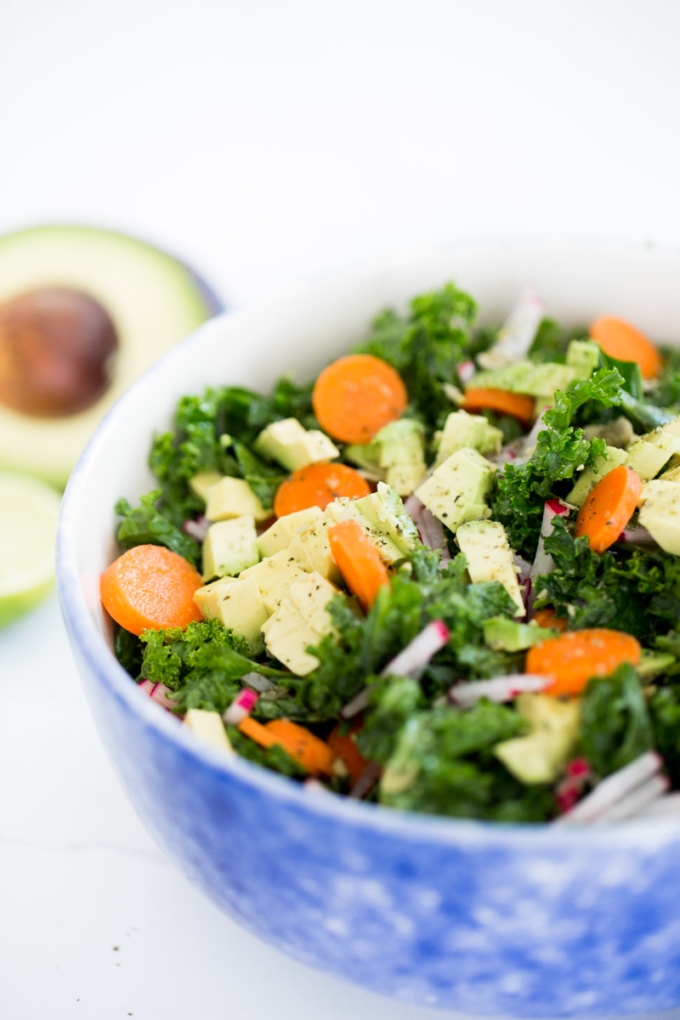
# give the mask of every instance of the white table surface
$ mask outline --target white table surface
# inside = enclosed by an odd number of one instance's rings
[[[178,252],[204,272],[232,305],[258,300],[272,290],[407,252],[451,244],[468,237],[555,234],[617,238],[672,245],[680,244],[680,59],[680,7],[671,0],[577,0],[561,5],[535,0],[344,0],[343,4],[295,0],[89,2],[85,0],[5,0],[0,6],[0,232],[43,221],[97,223],[133,232]],[[425,1020],[438,1014],[378,997],[294,963],[246,934],[219,913],[166,864],[137,821],[109,768],[83,702],[54,595],[31,615],[0,633],[0,1017],[4,1020],[181,1020],[319,1020]]]

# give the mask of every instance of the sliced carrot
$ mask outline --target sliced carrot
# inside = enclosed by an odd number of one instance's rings
[[[264,748],[268,748],[274,745],[277,741],[276,736],[268,731],[266,726],[260,723],[250,716],[246,716],[238,725],[238,729],[245,735]]]
[[[485,410],[491,410],[503,415],[507,415],[517,418],[525,424],[530,424],[534,417],[535,403],[533,399],[527,396],[500,389],[486,388],[469,388],[465,393],[462,408],[467,411],[474,412]]]
[[[553,683],[542,692],[553,696],[576,695],[581,692],[590,678],[607,676],[623,663],[629,663],[634,666],[640,662],[641,650],[639,642],[632,636],[618,631],[597,628],[566,632],[558,637],[547,640],[529,649],[526,660],[526,672],[553,677]]]
[[[660,353],[654,345],[643,333],[626,321],[612,316],[601,316],[590,325],[590,337],[595,340],[604,352],[611,357],[623,361],[636,362],[640,367],[642,376],[647,379],[654,379],[660,374],[663,363]]]
[[[152,545],[139,545],[122,554],[102,573],[100,584],[101,600],[109,615],[124,629],[136,635],[147,629],[184,628],[191,622],[204,619],[193,598],[194,592],[204,584],[200,575],[183,557],[162,546]]]
[[[345,465],[336,463],[314,463],[296,471],[278,487],[274,500],[274,513],[279,517],[315,506],[323,510],[330,502],[339,497],[359,498],[368,495],[371,490],[367,481],[354,469]]]
[[[408,403],[407,391],[398,372],[381,359],[367,354],[355,354],[340,358],[324,369],[317,378],[312,395],[313,409],[322,429],[334,438],[346,443],[366,444],[386,425],[400,417]]]
[[[551,628],[560,631],[565,631],[568,622],[566,618],[557,617],[554,608],[547,607],[536,611],[533,616],[533,620],[540,628]]]
[[[377,550],[359,524],[352,519],[333,526],[327,530],[332,555],[348,587],[356,596],[363,609],[367,612],[372,605],[380,588],[390,583],[388,572]]]
[[[637,473],[625,465],[621,465],[605,475],[592,490],[578,514],[574,532],[577,537],[586,536],[593,552],[602,553],[615,543],[635,511],[642,488],[642,483]]]
[[[352,735],[362,727],[362,721],[354,723],[348,731],[342,722],[335,726],[328,738],[328,744],[335,757],[341,759],[349,773],[350,781],[354,784],[361,776],[368,762],[362,756]]]

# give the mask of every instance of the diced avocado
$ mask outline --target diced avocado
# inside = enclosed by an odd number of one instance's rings
[[[384,563],[390,566],[404,558],[404,554],[401,548],[393,541],[391,537],[370,521],[358,506],[359,500],[352,500],[342,497],[335,500],[326,507],[325,514],[331,525],[354,519],[364,530],[379,553]]]
[[[568,344],[566,359],[566,364],[575,370],[578,380],[588,379],[598,368],[600,361],[600,347],[591,340],[573,340]]]
[[[642,648],[640,660],[635,668],[641,679],[648,682],[665,673],[669,668],[675,664],[676,658],[673,654],[657,652]]]
[[[203,471],[193,476],[189,482],[189,486],[193,493],[205,502],[207,502],[208,494],[209,489],[225,476],[216,471]]]
[[[186,265],[147,244],[129,236],[92,227],[51,225],[20,230],[0,239],[0,468],[42,477],[63,487],[80,453],[104,413],[145,369],[220,308],[214,296]]]
[[[345,448],[344,455],[355,464],[366,469],[385,482],[401,496],[411,495],[426,473],[424,454],[425,445],[424,430],[422,424],[412,419],[402,418],[389,424],[379,431],[370,443],[363,446],[351,445]]]
[[[193,732],[196,737],[203,742],[219,750],[234,753],[222,720],[218,712],[192,708],[187,711],[184,720],[184,725]]]
[[[565,390],[578,378],[577,371],[572,367],[566,364],[552,362],[536,363],[526,359],[504,367],[476,373],[468,386],[473,387],[501,389],[536,397],[551,397],[557,389]]]
[[[226,589],[230,585],[237,583],[237,578],[226,576],[217,579],[199,588],[194,594],[194,600],[206,618],[217,618],[219,615],[218,605],[221,595]]]
[[[311,572],[316,571],[328,580],[335,584],[340,584],[342,580],[341,574],[332,555],[328,535],[328,529],[331,523],[325,515],[321,514],[319,519],[312,524],[305,530],[294,537],[287,548],[288,553],[295,557],[305,571]]]
[[[317,644],[324,635],[333,632],[332,621],[325,608],[329,602],[337,593],[337,589],[317,573],[312,573],[292,584],[276,611],[262,627],[262,631],[268,652],[298,676],[305,676],[318,667],[320,661],[306,650],[308,646]]]
[[[603,438],[607,445],[621,449],[627,449],[636,438],[632,425],[625,417],[620,416],[613,421],[602,425],[586,426],[584,430],[585,438],[590,441],[594,438]]]
[[[255,440],[254,447],[257,452],[275,461],[291,472],[317,462],[330,461],[339,456],[339,451],[330,439],[320,430],[306,430],[296,418],[288,418],[271,424],[264,429]]]
[[[576,483],[566,498],[566,502],[580,508],[596,484],[608,473],[617,467],[627,463],[628,455],[624,450],[607,446],[606,451],[607,456],[596,457],[594,468],[585,470],[580,474]]]
[[[648,481],[643,488],[640,498],[639,523],[648,530],[654,539],[665,552],[680,556],[680,485],[676,482],[659,480]]]
[[[224,477],[207,491],[206,517],[212,521],[224,520],[246,515],[252,516],[258,522],[268,519],[271,515],[271,511],[266,511],[246,480],[232,477]]]
[[[243,577],[238,579],[223,579],[215,584],[206,586],[195,593],[195,600],[206,616],[219,619],[227,627],[247,640],[253,655],[262,651],[263,645],[260,629],[270,613],[265,605],[256,579]]]
[[[260,557],[257,541],[255,522],[252,516],[244,515],[239,517],[216,522],[209,527],[203,545],[203,579],[208,580],[226,575],[235,575],[258,562]]]
[[[526,612],[519,584],[512,551],[503,525],[498,522],[486,520],[479,520],[461,524],[456,533],[457,542],[467,561],[468,572],[473,583],[497,581],[504,587],[517,606],[514,616],[525,616]]]
[[[544,640],[555,637],[555,631],[530,624],[526,624],[500,617],[496,617],[483,622],[484,641],[492,650],[514,652],[523,651]]]
[[[435,470],[416,491],[415,495],[439,520],[453,532],[463,523],[478,516],[480,507],[484,507],[484,516],[491,516],[484,500],[492,488],[495,468],[475,450],[465,448],[455,452],[440,465]]]
[[[284,549],[274,555],[243,571],[239,577],[253,579],[257,582],[263,603],[268,613],[274,613],[291,584],[305,577],[306,573],[298,562],[288,549]]]
[[[679,418],[674,421],[659,427],[636,440],[628,449],[628,465],[638,474],[642,481],[652,480],[662,469],[674,454],[680,454],[680,437]]]
[[[663,472],[657,480],[662,481],[672,482],[677,484],[680,483],[680,466],[676,467],[673,467]]]
[[[470,414],[461,409],[450,413],[447,418],[443,430],[435,435],[435,439],[438,444],[436,466],[442,463],[453,453],[460,449],[467,448],[475,449],[483,455],[500,453],[503,442],[503,434],[501,430],[492,425],[481,415]]]
[[[494,748],[494,754],[516,778],[527,785],[553,782],[557,779],[577,740],[579,727],[579,703],[577,699],[566,701],[540,694],[522,694],[515,700],[515,706],[520,715],[526,719],[530,727],[530,732],[527,736],[515,738],[497,744]]]
[[[412,519],[406,511],[401,498],[395,490],[385,483],[378,482],[377,491],[355,501],[356,506],[372,526],[393,542],[405,556],[413,547],[418,539],[417,529]]]
[[[307,509],[289,514],[280,518],[258,537],[258,547],[262,557],[272,556],[277,552],[288,547],[295,536],[305,531],[311,526],[324,518],[323,510],[315,506]]]

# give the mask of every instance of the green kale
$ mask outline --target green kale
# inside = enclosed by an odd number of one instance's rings
[[[272,466],[266,463],[241,442],[235,440],[233,447],[242,477],[246,480],[262,504],[263,508],[271,509],[276,491],[286,476],[279,466]]]
[[[121,627],[116,630],[114,641],[114,654],[125,670],[135,679],[139,676],[142,663],[143,647],[139,638]]]
[[[680,403],[680,349],[662,348],[661,352],[664,357],[664,366],[655,388],[649,395],[649,402],[664,407],[674,406],[677,408]]]
[[[571,628],[607,627],[631,633],[644,643],[650,643],[657,637],[666,633],[680,618],[680,559],[657,548],[643,549],[616,545],[602,554],[593,552],[586,537],[574,539],[562,518],[554,518],[553,533],[545,541],[545,551],[554,557],[555,567],[551,573],[538,579],[536,588],[539,595],[535,608],[552,605],[562,617],[567,616]]]
[[[374,355],[391,364],[401,375],[407,387],[412,412],[431,430],[441,427],[452,407],[445,391],[445,385],[457,381],[457,366],[469,356],[474,343],[472,328],[477,309],[474,300],[467,294],[457,289],[454,284],[448,283],[440,290],[419,296],[411,301],[409,314],[402,316],[392,310],[383,311],[373,322],[371,336],[356,350]]]
[[[532,560],[538,544],[545,500],[565,495],[576,472],[580,469],[592,466],[596,458],[605,454],[606,445],[602,439],[586,440],[582,429],[569,424],[582,406],[596,403],[607,408],[620,401],[621,377],[616,369],[600,369],[587,380],[577,382],[566,392],[558,390],[555,394],[555,405],[544,414],[545,427],[538,435],[536,448],[528,462],[518,466],[508,463],[497,476],[490,500],[493,518],[504,525],[512,548]]]
[[[288,675],[255,662],[247,656],[248,646],[244,639],[227,629],[217,619],[188,624],[185,629],[173,628],[144,631],[140,639],[145,645],[141,670],[141,677],[165,684],[173,693],[173,699],[179,711],[185,711],[191,707],[223,712],[241,689],[240,679],[248,673],[257,672],[265,676],[284,677]]]
[[[564,363],[566,359],[567,348],[572,339],[581,339],[587,336],[588,332],[587,328],[581,327],[565,329],[554,320],[545,317],[540,323],[533,342],[528,354],[529,359],[535,362],[551,362]]]
[[[185,534],[163,513],[156,508],[156,503],[161,494],[158,489],[140,497],[140,506],[133,509],[126,499],[119,500],[115,507],[115,513],[123,518],[118,526],[116,534],[119,545],[125,550],[141,544],[150,544],[161,545],[182,556],[194,565],[199,562],[201,551],[200,545],[196,540]]]
[[[372,679],[370,699],[364,723],[356,738],[356,743],[365,759],[386,763],[393,754],[400,733],[410,717],[418,710],[426,707],[421,688],[418,682],[408,677],[396,677],[389,676]]]
[[[656,746],[664,761],[664,765],[674,788],[680,787],[680,690],[677,686],[660,688],[653,693],[649,702],[649,710],[651,717]]]
[[[644,695],[635,669],[628,664],[623,664],[609,676],[590,679],[580,704],[580,743],[582,751],[596,774],[602,778],[621,768],[654,747],[654,735]]]
[[[546,789],[528,790],[512,778],[492,754],[493,747],[499,742],[521,734],[526,724],[513,708],[483,700],[469,710],[461,711],[449,706],[432,708],[428,711],[412,711],[391,742],[393,750],[386,764],[380,786],[379,797],[382,803],[407,810],[482,819],[487,818],[508,821],[543,821],[555,811],[552,798]],[[390,741],[383,746],[389,750]]]

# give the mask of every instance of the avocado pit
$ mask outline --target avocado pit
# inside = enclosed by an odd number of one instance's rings
[[[27,291],[0,304],[0,404],[24,415],[40,418],[58,418],[70,416],[86,410],[95,404],[111,384],[113,363],[118,346],[117,330],[108,312],[97,300],[85,293],[70,288],[50,287]]]

